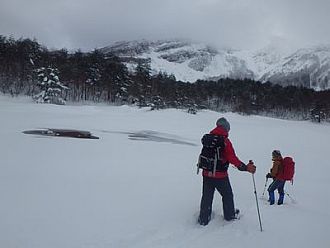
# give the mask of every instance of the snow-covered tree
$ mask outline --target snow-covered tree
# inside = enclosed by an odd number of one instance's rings
[[[68,87],[67,87],[60,82],[58,75],[58,71],[56,68],[46,67],[48,68],[42,67],[36,70],[38,79],[37,83],[41,90],[41,92],[33,96],[33,99],[38,103],[47,103],[64,105],[65,101],[62,97],[63,90],[68,90]]]

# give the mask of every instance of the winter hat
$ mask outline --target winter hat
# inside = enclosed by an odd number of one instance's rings
[[[272,152],[272,156],[275,157],[281,157],[281,154],[279,150],[275,150]]]
[[[216,123],[217,126],[220,127],[224,128],[228,133],[230,129],[230,125],[228,121],[223,117],[222,117],[218,119]]]

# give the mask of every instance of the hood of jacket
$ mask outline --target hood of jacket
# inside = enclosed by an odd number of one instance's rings
[[[219,126],[218,126],[214,128],[210,133],[215,135],[224,136],[224,137],[228,138],[229,134],[228,133],[223,127]]]

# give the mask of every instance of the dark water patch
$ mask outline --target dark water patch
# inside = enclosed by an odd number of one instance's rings
[[[39,135],[43,136],[58,137],[68,137],[72,138],[91,139],[99,139],[99,137],[95,136],[94,136],[88,131],[79,130],[69,129],[38,129],[36,130],[31,130],[23,131],[24,134]]]
[[[159,132],[150,130],[145,130],[133,132],[110,131],[103,130],[101,130],[101,132],[110,133],[123,134],[128,135],[129,140],[140,141],[144,141],[163,142],[175,144],[186,145],[193,146],[197,146],[196,144],[191,142],[185,141],[182,137],[166,133]]]

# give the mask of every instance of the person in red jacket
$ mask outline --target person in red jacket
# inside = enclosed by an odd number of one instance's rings
[[[223,165],[225,169],[218,171],[214,172],[203,170],[202,177],[203,175],[203,185],[201,202],[200,207],[200,212],[198,222],[201,225],[207,225],[211,219],[212,205],[215,189],[219,192],[222,197],[224,219],[228,221],[236,219],[239,211],[234,207],[233,194],[227,171],[229,164],[233,164],[236,167],[241,171],[247,171],[251,173],[255,173],[256,168],[252,161],[247,164],[247,165],[240,160],[236,155],[232,144],[228,137],[230,126],[229,122],[223,117],[216,121],[216,126],[210,133],[215,135],[224,136],[225,147],[221,155]]]

